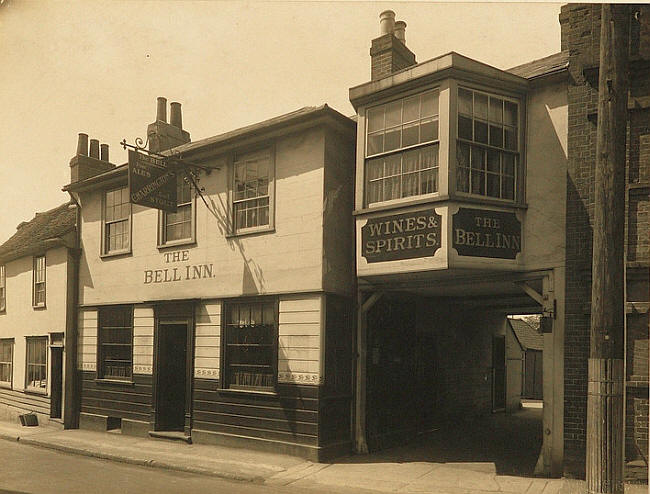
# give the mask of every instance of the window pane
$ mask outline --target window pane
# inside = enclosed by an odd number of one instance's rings
[[[373,132],[384,128],[384,110],[383,106],[381,107],[368,110],[368,132]]]
[[[487,157],[487,170],[497,173],[501,172],[500,171],[500,160],[501,152],[493,150],[488,150]]]
[[[421,118],[433,116],[437,116],[439,113],[439,93],[437,90],[429,92],[423,94],[421,98]]]
[[[479,169],[483,170],[485,167],[485,154],[482,148],[477,147],[472,145],[471,150],[471,168],[475,169]]]
[[[469,169],[464,167],[457,167],[457,190],[461,192],[469,192]]]
[[[368,146],[367,155],[371,155],[379,153],[383,151],[383,147],[384,137],[383,133],[378,133],[376,134],[370,134],[368,137]]]
[[[421,135],[420,142],[426,142],[438,139],[438,120],[429,120],[427,121],[423,121],[420,127],[420,131]]]
[[[505,137],[505,148],[509,150],[517,150],[517,138],[515,128],[506,126],[504,129]]]
[[[379,202],[383,200],[381,193],[383,182],[381,181],[376,181],[368,183],[368,192],[367,198],[368,204],[373,204],[371,203]]]
[[[489,130],[490,133],[489,138],[491,146],[499,147],[503,147],[503,130],[501,126],[490,125]]]
[[[417,144],[419,141],[419,125],[416,121],[416,123],[411,123],[404,126],[402,132],[402,147],[411,146]]]
[[[417,95],[412,97],[404,99],[403,106],[403,115],[402,122],[409,122],[420,119],[420,97],[421,96]]]
[[[368,180],[373,180],[378,178],[382,176],[383,162],[383,158],[367,160],[367,172]]]
[[[433,193],[438,191],[438,171],[437,167],[432,169],[426,170],[421,172],[420,181],[421,179],[421,189],[420,193],[423,194]]]
[[[488,173],[487,176],[487,195],[493,197],[500,197],[500,176],[496,174]]]
[[[462,139],[472,140],[473,136],[472,123],[472,119],[464,116],[458,116],[458,137]]]
[[[385,171],[384,176],[389,177],[387,176],[399,175],[401,171],[401,155],[397,154],[397,155],[390,156],[385,159]]]
[[[517,127],[518,115],[517,104],[505,100],[504,109],[504,122],[508,125]]]
[[[503,123],[503,100],[498,98],[490,97],[489,118],[490,122],[497,123]]]
[[[488,96],[480,93],[474,92],[474,117],[486,120],[488,119],[487,110],[488,100]]]
[[[401,131],[399,126],[395,128],[387,129],[385,134],[384,141],[384,151],[388,151],[396,149],[400,147],[400,143]]]
[[[401,124],[401,115],[402,101],[395,101],[397,102],[390,103],[386,105],[385,124],[386,128],[395,126]]]
[[[384,187],[385,187],[384,192],[385,195],[384,200],[388,200],[400,198],[401,194],[401,176],[396,176],[398,177],[389,178],[385,180]]]
[[[507,199],[515,199],[514,190],[514,178],[505,176],[504,175],[502,185],[502,198]]]
[[[458,166],[466,167],[470,167],[470,147],[468,144],[460,143],[457,146],[457,162]]]
[[[474,170],[474,168],[471,172],[471,192],[474,194],[484,194],[485,188],[485,173],[479,170]]]
[[[474,141],[478,143],[483,143],[488,144],[488,126],[486,122],[475,120],[474,123]]]
[[[462,114],[468,115],[472,115],[473,111],[472,110],[472,92],[463,88],[459,88],[458,93],[458,112]]]
[[[403,191],[403,197],[407,197],[419,194],[419,175],[418,171],[413,173],[404,174],[402,183]]]
[[[420,150],[415,150],[404,153],[403,158],[403,172],[406,173],[415,171],[419,169]]]

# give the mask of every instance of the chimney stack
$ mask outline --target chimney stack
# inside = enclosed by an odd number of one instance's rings
[[[172,102],[170,105],[170,124],[175,127],[182,130],[182,123],[181,104],[178,102]]]
[[[190,134],[182,129],[182,125],[181,104],[173,101],[170,105],[170,121],[168,124],[166,117],[167,103],[167,99],[163,97],[157,97],[157,110],[156,121],[150,124],[147,129],[147,136],[149,144],[149,150],[155,152],[159,152],[167,150],[185,143],[190,142]]]
[[[84,133],[79,133],[78,136],[77,155],[81,155],[86,156],[88,155],[88,135]]]
[[[109,145],[107,144],[101,144],[100,147],[100,160],[108,162],[109,160]]]
[[[90,145],[89,156],[92,158],[99,159],[99,140],[97,139],[90,139]]]
[[[156,120],[158,121],[167,122],[167,118],[166,109],[167,101],[165,97],[158,97],[157,100],[157,113]]]
[[[372,41],[370,52],[371,58],[371,80],[379,80],[403,69],[407,68],[416,64],[415,55],[405,46],[405,32],[406,24],[403,20],[395,22],[395,13],[389,9],[380,13],[380,36]]]
[[[109,149],[108,144],[101,144],[101,160],[100,157],[100,145],[98,139],[90,139],[90,147],[89,142],[88,135],[84,133],[79,133],[78,136],[77,150],[76,154],[70,161],[71,183],[78,182],[113,169],[115,166],[109,162]]]

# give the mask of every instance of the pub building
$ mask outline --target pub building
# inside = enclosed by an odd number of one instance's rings
[[[81,429],[118,430],[125,434],[254,448],[297,455],[319,460],[351,451],[351,359],[354,313],[353,225],[351,217],[353,191],[355,122],[325,105],[305,108],[249,126],[193,142],[182,124],[180,103],[172,103],[168,123],[166,98],[158,98],[156,121],[147,127],[149,151],[182,157],[182,164],[170,169],[177,198],[156,193],[168,178],[153,177],[160,158],[138,152],[138,166],[112,165],[87,151],[87,136],[80,134],[78,152],[71,160],[71,183],[65,187],[79,203],[81,214],[78,331],[78,361]]]
[[[362,453],[406,441],[420,433],[518,407],[521,390],[521,360],[511,363],[507,315],[540,314],[543,334],[543,414],[535,473],[545,475],[584,475],[584,463],[591,251],[589,214],[593,214],[593,167],[596,127],[583,102],[590,100],[594,112],[598,89],[582,75],[586,58],[572,54],[590,50],[591,64],[598,63],[598,41],[583,46],[577,41],[591,29],[599,6],[571,5],[562,8],[562,52],[504,71],[453,52],[418,63],[405,42],[405,21],[396,21],[392,10],[380,14],[380,35],[372,41],[370,51],[371,80],[348,90],[357,115],[355,199],[356,271],[358,280],[357,361],[355,379],[355,449]],[[647,450],[647,352],[648,330],[647,173],[650,154],[639,149],[648,138],[647,84],[637,83],[634,104],[632,135],[629,175],[638,182],[629,198],[628,295],[641,301],[628,306],[628,384],[626,456],[631,461]],[[648,52],[648,16],[641,15],[645,24],[636,38]]]

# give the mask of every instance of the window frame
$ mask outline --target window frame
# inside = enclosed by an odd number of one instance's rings
[[[160,210],[158,212],[158,227],[157,246],[159,249],[184,245],[196,244],[196,198],[196,194],[192,185],[188,184],[190,188],[190,201],[176,205],[179,206],[185,206],[189,205],[191,209],[190,218],[190,237],[174,240],[166,240],[166,226],[167,212]],[[177,180],[184,180],[186,179],[177,173]]]
[[[0,313],[6,312],[6,301],[7,297],[6,278],[6,264],[0,264]]]
[[[48,395],[49,377],[49,365],[48,336],[25,336],[26,343],[25,358],[25,391],[35,393]],[[30,366],[42,366],[45,370],[45,387],[40,387],[30,386],[29,373]],[[38,341],[44,341],[44,346],[45,352],[44,363],[30,363],[30,343],[34,343]]]
[[[279,341],[279,299],[276,297],[253,297],[249,298],[244,298],[228,300],[224,301],[222,308],[221,325],[222,329],[220,355],[220,374],[219,387],[220,391],[242,393],[277,394],[278,384],[278,363]],[[272,305],[274,317],[274,324],[270,338],[272,342],[270,345],[272,349],[271,356],[271,362],[272,378],[273,382],[271,386],[260,386],[232,385],[229,381],[228,377],[229,357],[228,351],[229,329],[228,317],[233,306],[239,306],[246,305],[251,306],[257,304],[263,305],[266,304]],[[263,315],[264,308],[262,306],[261,310]]]
[[[97,313],[97,352],[96,357],[97,361],[96,372],[96,379],[102,381],[108,381],[118,383],[133,384],[134,352],[134,309],[132,305],[112,305],[98,308]],[[108,327],[103,325],[103,320],[106,316],[106,312],[111,311],[116,311],[121,310],[128,313],[127,320],[131,322],[128,328],[130,331],[130,367],[131,371],[130,376],[121,379],[117,376],[105,376],[104,365],[104,354],[103,349],[106,343],[102,341],[105,329],[116,329],[117,327]],[[123,330],[128,327],[118,327]]]
[[[3,345],[8,344],[10,349],[10,361],[0,361],[0,365],[9,365],[9,381],[0,380],[0,387],[11,389],[13,389],[13,380],[14,362],[15,350],[14,352],[15,344],[15,338],[0,338],[0,347]]]
[[[273,145],[263,147],[245,150],[235,153],[231,157],[231,161],[229,181],[229,206],[231,218],[229,222],[230,232],[229,236],[241,236],[253,233],[257,233],[274,231],[275,227],[275,169],[276,165],[275,161],[275,147]],[[269,161],[268,172],[268,179],[269,221],[267,225],[262,225],[251,227],[241,228],[237,228],[235,209],[235,203],[243,202],[255,198],[247,198],[240,200],[235,200],[235,180],[236,176],[235,169],[237,163],[248,157],[262,156],[267,155]]]
[[[441,125],[445,123],[441,121],[441,110],[440,101],[443,88],[439,85],[402,94],[398,97],[366,107],[364,111],[365,125],[364,123],[363,149],[363,206],[369,208],[380,207],[439,196],[440,192],[442,167],[440,152],[441,152]],[[418,172],[421,177],[422,168],[412,172],[404,173],[402,159],[400,163],[400,170],[399,175],[394,175],[400,177],[400,197],[372,202],[369,201],[370,184],[369,173],[369,162],[376,159],[398,155],[402,157],[408,152],[429,147],[435,148],[436,158],[436,165],[425,170],[435,170],[437,174],[437,186],[435,191],[405,196],[402,195],[404,189],[403,182],[405,175]],[[403,102],[400,118],[400,147],[386,151],[369,154],[369,114],[372,110],[382,107],[417,96],[429,93],[437,93],[438,111],[430,117],[420,117],[415,120],[403,121]],[[435,139],[405,146],[401,146],[404,126],[416,122],[420,123],[431,118],[437,125],[437,134]],[[418,176],[418,189],[421,189],[423,183]],[[385,180],[389,176],[385,176],[380,179]],[[382,131],[386,131],[385,123]]]
[[[450,183],[453,177],[454,190],[449,192],[460,198],[471,198],[475,200],[511,205],[523,204],[524,198],[524,186],[523,182],[524,168],[525,145],[523,112],[525,112],[525,99],[521,96],[515,96],[503,93],[487,87],[479,87],[463,81],[457,81],[454,92],[455,104],[455,111],[449,116],[454,119],[454,123],[450,124],[455,132],[455,142],[450,143],[450,149],[453,145],[455,159],[450,160]],[[459,94],[461,90],[470,91],[474,102],[476,92],[487,97],[487,119],[478,118],[485,121],[487,128],[487,142],[484,143],[474,140],[474,109],[472,109],[472,140],[460,136],[460,98]],[[516,105],[517,111],[515,132],[516,146],[515,150],[506,148],[505,130],[501,147],[490,144],[490,119],[489,121],[490,98],[503,100],[503,110],[501,122],[494,122],[504,129],[508,126],[505,121],[505,103],[511,103]],[[482,169],[484,176],[484,186],[485,194],[471,192],[472,185],[471,176],[468,179],[468,191],[462,191],[460,187],[459,174],[460,168],[464,168],[471,174],[472,167],[470,162],[467,167],[459,167],[460,144],[470,147],[470,160],[475,148],[480,148],[485,158]],[[500,196],[488,195],[488,175],[498,175],[488,169],[489,152],[498,153],[500,161],[499,177],[500,191]],[[513,179],[513,198],[503,198],[503,180],[504,176]],[[512,155],[514,163],[513,175],[504,173],[504,155]]]
[[[133,241],[132,234],[132,217],[133,209],[130,200],[127,204],[129,205],[129,211],[127,217],[116,221],[114,219],[109,222],[106,219],[106,212],[107,194],[118,190],[127,189],[127,196],[128,194],[128,185],[120,185],[120,186],[104,189],[102,190],[101,207],[101,231],[100,258],[131,254]],[[111,251],[108,250],[107,241],[107,225],[116,223],[119,221],[127,221],[128,241],[128,247]]]
[[[41,309],[46,307],[47,279],[46,273],[47,271],[47,261],[46,256],[44,253],[43,255],[35,256],[33,258],[32,283],[32,307],[35,309]],[[41,302],[37,302],[37,285],[43,285],[43,299]],[[37,274],[41,271],[38,265],[40,259],[43,261],[42,274],[42,281],[37,281]]]

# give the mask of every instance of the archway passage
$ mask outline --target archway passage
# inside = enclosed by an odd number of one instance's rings
[[[524,400],[526,362],[525,350],[508,316],[512,314],[541,312],[541,306],[523,294],[519,304],[499,305],[496,300],[515,300],[508,294],[490,293],[465,295],[448,292],[455,296],[443,297],[422,291],[404,291],[387,292],[367,311],[367,389],[366,428],[369,451],[380,457],[398,454],[408,461],[463,463],[470,469],[481,469],[499,474],[533,476],[543,444],[543,402],[540,398]],[[543,343],[540,331],[531,327]]]

